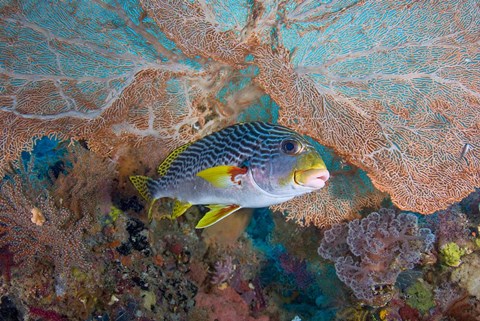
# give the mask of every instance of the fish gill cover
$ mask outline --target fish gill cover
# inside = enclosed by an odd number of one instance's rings
[[[51,134],[62,139],[86,140],[90,149],[103,155],[117,155],[126,144],[138,146],[154,143],[166,153],[173,148],[240,120],[272,120],[311,136],[363,171],[353,173],[359,183],[352,191],[344,179],[333,180],[327,188],[279,207],[289,211],[289,217],[322,227],[353,213],[356,208],[378,202],[383,197],[371,186],[391,195],[393,202],[402,209],[430,213],[461,199],[480,185],[480,7],[477,0],[415,2],[409,1],[180,1],[176,0],[102,1],[7,1],[0,3],[0,173],[25,150],[31,149],[35,138]],[[319,204],[305,217],[303,206],[312,202]],[[336,206],[329,206],[325,199],[337,200]]]

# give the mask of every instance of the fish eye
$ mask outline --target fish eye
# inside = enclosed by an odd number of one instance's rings
[[[301,143],[297,141],[288,139],[286,140],[284,140],[281,145],[281,148],[284,153],[289,155],[293,155],[297,154],[302,151],[303,147]]]

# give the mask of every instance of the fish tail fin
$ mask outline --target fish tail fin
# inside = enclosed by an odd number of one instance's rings
[[[139,193],[149,204],[148,213],[148,218],[150,222],[152,219],[152,210],[153,206],[156,201],[156,199],[153,194],[152,192],[154,185],[153,186],[154,181],[152,178],[145,176],[138,175],[136,176],[130,176],[130,180]]]

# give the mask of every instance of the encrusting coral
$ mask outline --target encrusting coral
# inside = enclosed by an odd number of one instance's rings
[[[424,314],[430,309],[434,307],[435,305],[434,297],[431,286],[422,281],[418,281],[408,288],[406,292],[408,296],[406,302],[411,306],[415,308]]]
[[[463,248],[462,248],[457,244],[453,242],[449,242],[451,243],[447,243],[440,248],[440,253],[442,260],[442,262],[448,266],[454,267],[458,267],[461,263],[461,257],[465,255],[467,251]]]

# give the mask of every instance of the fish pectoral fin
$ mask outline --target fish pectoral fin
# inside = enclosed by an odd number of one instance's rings
[[[233,204],[231,205],[210,205],[207,207],[211,210],[206,213],[204,217],[200,220],[196,226],[196,228],[205,228],[210,226],[214,224],[228,216],[232,214],[242,207],[238,205]]]
[[[243,175],[247,173],[248,169],[245,167],[240,168],[240,167],[225,165],[222,165],[210,168],[200,171],[197,175],[210,183],[214,186],[218,188],[226,188],[234,186],[238,186],[242,184],[242,182],[239,175]]]
[[[172,220],[177,218],[184,214],[192,205],[192,204],[188,202],[183,202],[175,199],[173,207],[173,211],[171,217]]]

